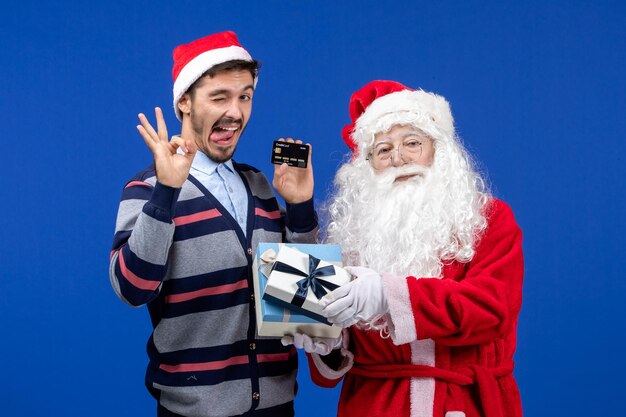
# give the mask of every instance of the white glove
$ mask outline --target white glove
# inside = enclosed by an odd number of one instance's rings
[[[297,333],[293,336],[283,336],[281,339],[281,343],[285,346],[292,344],[299,349],[304,349],[305,352],[310,353],[316,353],[322,355],[328,355],[332,350],[340,348],[342,345],[342,338],[341,333],[337,339],[331,338],[311,337],[305,334]]]
[[[388,312],[388,306],[384,295],[381,276],[372,269],[364,267],[344,267],[347,271],[357,278],[349,283],[340,287],[326,295],[320,300],[320,304],[323,308],[322,313],[330,322],[340,327],[348,327],[360,321],[368,321],[377,316],[383,315]]]

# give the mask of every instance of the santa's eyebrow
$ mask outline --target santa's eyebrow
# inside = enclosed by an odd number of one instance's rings
[[[402,135],[402,139],[404,139],[411,136],[416,136],[422,138],[428,138],[428,136],[422,132],[418,131],[409,131],[411,132],[406,132],[406,133]]]
[[[425,134],[419,131],[410,131],[412,132],[407,132],[402,135],[401,138],[403,140],[409,137],[410,137],[414,136],[420,138],[427,139],[430,137]],[[373,144],[373,147],[375,147],[382,144],[391,144],[392,141],[393,143],[393,139],[387,137],[378,141]]]
[[[388,139],[383,139],[374,143],[372,146],[374,148],[379,146],[380,145],[389,145],[391,144],[391,140],[387,138]]]

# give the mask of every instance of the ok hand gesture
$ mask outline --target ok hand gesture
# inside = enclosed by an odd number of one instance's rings
[[[179,136],[173,136],[169,142],[167,130],[161,109],[158,106],[155,110],[158,131],[156,132],[143,113],[138,114],[141,125],[137,125],[137,129],[142,136],[146,144],[153,154],[155,164],[157,179],[161,184],[176,188],[180,188],[187,179],[197,148],[193,141],[184,139]],[[176,153],[179,147],[183,150],[184,154]]]

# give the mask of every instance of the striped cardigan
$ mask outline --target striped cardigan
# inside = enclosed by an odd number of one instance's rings
[[[252,277],[252,259],[257,242],[280,242],[284,240],[302,243],[314,243],[318,228],[312,201],[287,206],[282,212],[264,174],[249,166],[233,163],[243,180],[248,194],[248,229],[245,236],[233,217],[199,181],[191,175],[180,190],[157,183],[154,168],[149,168],[134,177],[124,188],[118,213],[110,266],[110,277],[113,288],[121,299],[132,306],[147,304],[154,329],[148,343],[149,364],[146,374],[146,385],[161,406],[176,414],[193,417],[247,415],[292,416],[296,384],[297,356],[293,347],[283,347],[278,339],[259,338],[256,331]]]

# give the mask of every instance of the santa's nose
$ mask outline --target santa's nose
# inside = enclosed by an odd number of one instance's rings
[[[392,165],[396,167],[404,165],[405,163],[404,159],[399,148],[398,148],[391,150],[391,161]]]

